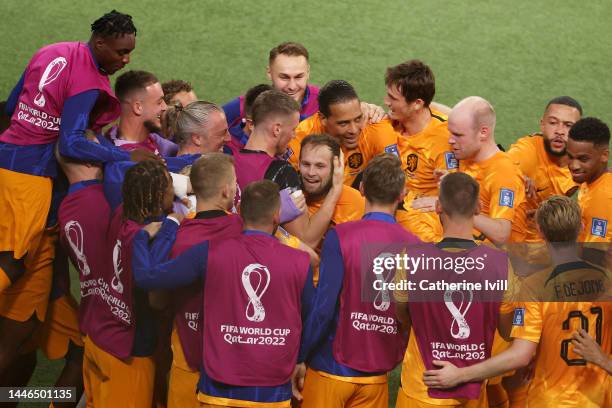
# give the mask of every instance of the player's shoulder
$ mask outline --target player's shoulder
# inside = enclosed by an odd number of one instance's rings
[[[347,185],[343,185],[343,187],[339,201],[339,203],[345,204],[349,204],[353,206],[360,207],[364,207],[365,203],[365,199],[358,190],[352,187]]]
[[[300,140],[310,134],[317,133],[322,133],[323,128],[319,113],[316,113],[311,116],[301,121],[296,129],[295,134],[294,140]]]
[[[367,123],[363,128],[362,133],[360,138],[360,142],[377,150],[384,149],[386,153],[392,153],[399,156],[397,145],[399,135],[394,128],[390,119],[386,118],[376,123]]]
[[[539,146],[543,144],[543,135],[540,133],[532,133],[534,134],[529,134],[518,138],[510,147],[509,152],[518,149],[524,150],[525,149],[531,149],[535,151]]]
[[[431,113],[432,121],[437,124],[447,126],[448,116],[436,110],[431,109],[430,111]]]
[[[496,174],[501,177],[514,176],[521,176],[521,172],[520,169],[516,163],[508,153],[500,151],[493,156],[492,166]]]

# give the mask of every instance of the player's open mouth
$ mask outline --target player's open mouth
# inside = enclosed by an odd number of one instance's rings
[[[554,147],[561,148],[565,147],[565,143],[566,144],[563,140],[559,139],[554,139],[551,141],[551,145]]]

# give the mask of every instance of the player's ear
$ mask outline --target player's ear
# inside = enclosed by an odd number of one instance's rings
[[[437,215],[441,215],[443,213],[443,209],[439,199],[435,201],[435,211]]]
[[[192,133],[191,136],[191,140],[194,145],[200,147],[201,145],[201,140],[198,134]]]
[[[279,137],[282,129],[282,124],[279,122],[274,122],[272,125],[272,132],[273,134],[275,139]]]
[[[600,158],[600,162],[605,163],[607,164],[609,159],[609,148],[607,147],[606,146],[603,150],[602,154]]]
[[[280,205],[275,211],[273,215],[273,222],[275,229],[278,225],[282,224],[280,222]]]
[[[402,203],[404,200],[408,192],[407,188],[404,186],[398,198],[398,203]]]
[[[93,39],[93,43],[95,48],[99,50],[104,48],[106,44],[105,40],[103,37],[99,36],[95,36]]]
[[[360,181],[359,186],[359,191],[361,194],[361,196],[365,197],[364,186],[363,181]]]
[[[140,100],[134,100],[130,102],[130,105],[132,109],[132,112],[137,116],[143,115],[142,114],[144,109],[142,104]]]
[[[481,207],[480,200],[478,200],[475,207],[474,212],[474,216],[479,215],[481,211]]]
[[[268,65],[266,69],[266,74],[269,80],[272,80],[271,71],[271,69],[269,65]]]
[[[323,127],[326,127],[327,125],[327,118],[319,111],[317,114],[320,120]]]

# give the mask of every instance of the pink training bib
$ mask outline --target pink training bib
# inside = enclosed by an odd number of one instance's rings
[[[58,139],[62,112],[65,101],[70,97],[89,90],[99,90],[101,94],[92,112],[98,112],[90,115],[89,128],[97,131],[120,116],[120,104],[110,87],[109,78],[98,71],[88,44],[77,42],[64,42],[49,45],[39,50],[32,58],[24,73],[24,84],[8,129],[0,135],[0,141],[18,145],[52,144]]]

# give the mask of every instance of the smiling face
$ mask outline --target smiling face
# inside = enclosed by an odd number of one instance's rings
[[[90,42],[96,60],[102,70],[109,75],[112,75],[127,65],[130,61],[130,54],[135,48],[136,39],[134,34],[125,34],[119,37],[103,37],[97,36]]]
[[[200,153],[222,152],[224,144],[229,142],[231,137],[229,133],[225,114],[221,111],[213,111],[210,114],[206,124],[200,133],[193,135],[195,144],[200,146]]]
[[[580,112],[576,108],[561,104],[551,104],[546,110],[540,122],[540,128],[543,135],[544,145],[547,152],[553,156],[564,156],[566,153],[566,147],[568,140],[569,131],[573,124],[579,120],[581,116]]]
[[[322,119],[322,123],[325,129],[326,133],[338,139],[342,146],[349,150],[356,148],[358,144],[360,135],[364,125],[364,119],[359,99],[355,99],[350,101],[334,104],[329,106],[330,116]]]
[[[605,146],[596,146],[593,142],[587,141],[577,141],[570,138],[567,142],[567,152],[569,160],[568,165],[573,181],[577,183],[590,183],[599,177],[605,170],[607,166],[609,151]]]
[[[308,144],[301,148],[299,166],[304,191],[309,198],[325,196],[330,189],[332,184],[333,163],[332,165],[332,151],[327,145],[316,145]]]
[[[151,132],[159,132],[161,128],[161,118],[167,108],[167,106],[163,98],[164,94],[160,83],[158,82],[146,86],[144,92],[141,92],[139,97],[141,118],[146,128]]]
[[[387,87],[387,92],[384,98],[384,102],[388,109],[388,115],[391,120],[402,122],[409,119],[413,114],[419,104],[419,99],[410,103],[406,101],[398,86],[391,85]],[[421,100],[420,104],[422,104]]]
[[[268,77],[272,82],[274,88],[287,94],[299,103],[303,100],[309,77],[309,65],[307,59],[303,56],[293,56],[279,54],[274,59],[269,66],[267,72]]]

